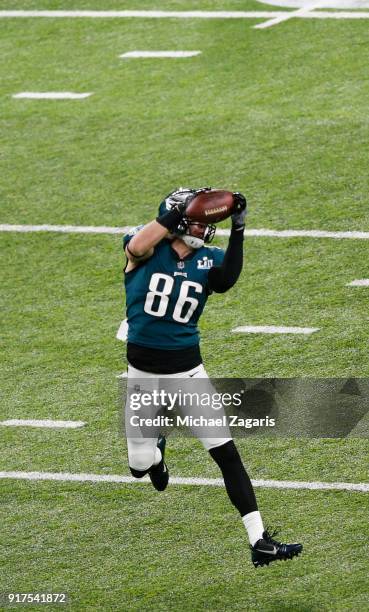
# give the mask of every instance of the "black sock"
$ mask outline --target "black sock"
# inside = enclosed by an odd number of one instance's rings
[[[210,449],[210,454],[220,468],[223,476],[227,492],[231,502],[237,509],[242,517],[243,516],[258,509],[257,503],[253,487],[249,477],[245,470],[238,452],[233,440],[230,441],[218,447]]]

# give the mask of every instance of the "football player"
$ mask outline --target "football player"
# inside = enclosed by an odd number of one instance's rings
[[[186,207],[195,194],[202,190],[180,188],[167,196],[160,206],[156,219],[124,236],[124,247],[126,256],[125,281],[128,328],[127,350],[128,372],[128,391],[138,387],[139,380],[151,381],[154,386],[160,380],[196,379],[213,391],[202,362],[199,345],[198,320],[211,293],[224,293],[233,287],[240,275],[243,263],[243,244],[246,210],[246,198],[240,193],[234,193],[235,204],[229,241],[226,251],[208,245],[215,235],[215,226],[196,222],[186,217]],[[221,470],[229,498],[240,514],[249,537],[252,561],[255,567],[280,559],[289,559],[301,552],[302,544],[281,544],[264,528],[252,485],[227,427],[224,437],[210,438],[203,431],[199,438]],[[154,487],[162,492],[168,484],[169,474],[165,461],[165,437],[157,432],[149,437],[133,436],[131,430],[127,435],[129,467],[133,476],[138,479],[148,474]]]

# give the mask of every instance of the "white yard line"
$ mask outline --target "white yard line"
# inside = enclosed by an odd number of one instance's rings
[[[118,57],[123,58],[185,58],[197,56],[201,54],[201,51],[137,51],[126,52]]]
[[[355,280],[347,284],[346,286],[348,286],[363,287],[361,286],[368,287],[369,285],[369,279],[357,279],[359,280]]]
[[[123,227],[91,226],[81,226],[59,225],[50,225],[46,224],[42,225],[16,225],[0,224],[0,232],[46,232],[69,233],[98,234],[116,234],[123,235],[130,231],[133,228],[130,226]]]
[[[270,18],[277,15],[285,14],[286,11],[278,12],[280,11],[171,11],[149,10],[102,10],[98,11],[94,10],[0,10],[0,18],[103,18],[154,18],[161,19],[165,18],[188,19],[238,19],[261,18]]]
[[[254,25],[254,29],[265,29],[286,21],[292,18],[299,17],[306,17],[310,12],[317,8],[323,8],[324,5],[322,1],[318,2],[317,1],[308,3],[304,6],[283,16],[275,17],[255,26]]]
[[[112,234],[123,235],[129,232],[133,226],[114,227],[104,226],[82,226],[60,225],[51,225],[47,224],[39,225],[26,225],[0,224],[0,232],[45,232],[68,233],[97,234]],[[296,238],[317,238],[340,239],[354,239],[369,240],[369,232],[363,231],[336,231],[314,230],[281,230],[259,229],[245,229],[245,236],[256,237]],[[230,229],[218,229],[216,235],[219,236],[230,236]]]
[[[294,13],[294,17],[303,18],[332,19],[369,19],[369,11],[339,11],[335,12],[319,11],[303,11],[301,14],[296,11],[151,11],[147,10],[105,11],[89,11],[45,10],[2,10],[0,13],[0,18],[94,18],[156,18],[161,19],[165,18],[188,19],[273,19],[281,17],[289,19],[291,14]]]
[[[319,331],[319,328],[294,327],[262,326],[240,326],[230,330],[234,333],[253,333],[276,334],[299,334],[308,335],[313,333]]]
[[[63,100],[67,99],[71,100],[80,99],[84,99],[92,95],[92,93],[84,93],[62,92],[22,92],[12,95],[13,98],[18,99],[42,99]]]
[[[308,335],[318,331],[321,328],[292,327],[288,327],[282,326],[283,327],[271,326],[240,326],[230,330],[234,333],[251,333],[280,334],[297,334]],[[116,338],[123,341],[127,341],[128,329],[128,324],[126,319],[122,321],[117,333]],[[120,374],[119,378],[123,378],[124,376]]]
[[[12,479],[36,481],[83,482],[89,482],[98,483],[102,482],[111,483],[137,484],[150,482],[148,478],[136,479],[130,476],[78,473],[22,472],[24,471],[2,471],[0,474],[0,479]],[[294,481],[264,480],[252,480],[253,486],[258,487],[285,489],[328,490],[341,490],[348,491],[369,492],[369,483],[322,482]],[[208,486],[224,486],[223,479],[199,478],[194,478],[170,477],[170,484],[175,485]]]
[[[336,231],[314,230],[280,230],[258,229],[245,230],[245,235],[254,236],[267,237],[290,238],[300,237],[315,238],[347,239],[358,239],[369,240],[369,232],[363,231]],[[228,230],[220,230],[219,236],[221,231],[230,231]]]
[[[79,428],[84,426],[86,422],[78,421],[68,421],[54,420],[18,419],[9,419],[11,420],[0,421],[0,426],[6,426],[10,427],[21,426],[43,428]]]

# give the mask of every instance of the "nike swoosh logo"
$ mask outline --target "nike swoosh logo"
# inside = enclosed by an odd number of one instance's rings
[[[199,371],[196,371],[196,372],[188,376],[191,377],[192,377],[196,375]]]
[[[276,555],[278,551],[276,547],[273,547],[273,550],[268,550],[256,549],[257,552],[262,552],[260,553]]]

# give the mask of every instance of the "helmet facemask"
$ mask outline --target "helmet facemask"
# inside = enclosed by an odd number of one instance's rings
[[[206,243],[210,243],[214,237],[216,229],[215,225],[210,225],[193,221],[185,217],[184,217],[176,230],[175,235],[185,242],[186,245],[194,249],[201,248]],[[196,228],[196,231],[190,231]]]

